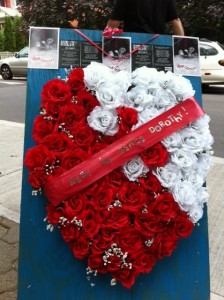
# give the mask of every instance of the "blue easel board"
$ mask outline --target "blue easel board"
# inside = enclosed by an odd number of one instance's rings
[[[200,226],[196,226],[190,238],[180,240],[177,249],[173,252],[172,256],[159,261],[150,274],[138,276],[133,289],[126,289],[119,284],[112,287],[110,283],[110,275],[94,277],[95,286],[91,286],[86,277],[86,261],[80,261],[75,258],[57,230],[52,233],[46,230],[46,223],[43,221],[46,215],[45,208],[45,198],[42,194],[36,197],[32,196],[32,189],[27,181],[28,173],[24,167],[23,174],[20,231],[19,270],[18,300],[125,300],[208,300],[210,296],[209,273],[209,260],[207,214],[206,210],[203,218],[200,222]],[[34,145],[32,134],[33,120],[39,113],[40,94],[43,84],[55,77],[64,70],[52,70],[28,69],[25,135],[24,152]],[[85,41],[74,30],[60,29],[60,39]],[[196,92],[195,97],[202,105],[201,90],[201,82],[200,77],[189,77]],[[102,31],[83,30],[82,32],[95,42],[100,42],[102,38]],[[160,36],[150,43],[154,45],[172,45],[172,36]],[[143,43],[151,37],[147,34],[135,34],[131,33],[125,36],[130,36],[135,44]]]

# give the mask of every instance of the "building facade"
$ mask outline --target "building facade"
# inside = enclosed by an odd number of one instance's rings
[[[0,6],[9,8],[13,8],[16,7],[16,0],[0,0]]]

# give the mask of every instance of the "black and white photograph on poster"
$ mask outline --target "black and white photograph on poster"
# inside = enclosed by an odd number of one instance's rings
[[[187,37],[173,36],[173,57],[174,73],[177,74],[189,76],[200,76],[200,71],[199,50],[199,39],[195,37]]]
[[[59,53],[59,28],[37,27],[30,27],[29,38],[29,49],[28,64],[28,68],[47,69],[58,69]]]
[[[107,38],[103,37],[103,50],[107,53],[103,53],[102,60],[103,64],[115,70],[119,71],[124,70],[130,72],[132,71],[131,58],[130,51],[131,53],[131,38],[129,37],[117,37]]]

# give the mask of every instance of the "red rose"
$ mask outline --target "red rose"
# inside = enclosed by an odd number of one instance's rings
[[[91,128],[87,125],[83,124],[84,125],[75,126],[71,131],[71,133],[73,136],[74,143],[75,147],[81,148],[85,150],[89,150],[88,149],[94,142],[97,136],[97,133]]]
[[[154,255],[152,255],[145,247],[140,250],[140,248],[138,251],[134,251],[134,249],[131,250],[133,250],[132,253],[135,264],[135,268],[137,269],[139,273],[147,273],[151,271],[154,266],[156,262],[156,259]]]
[[[129,225],[130,225],[130,221],[129,214],[126,213],[123,208],[116,207],[114,208],[113,208],[109,211],[105,211],[104,217],[104,221],[101,227],[104,228],[110,228],[113,230],[120,230],[120,229]]]
[[[44,145],[37,145],[27,150],[24,161],[25,166],[32,172],[33,171],[41,171],[45,170],[45,166],[48,165],[52,166],[53,165],[55,164],[56,158],[54,154]]]
[[[125,174],[117,169],[115,169],[115,170],[111,172],[106,176],[105,175],[105,179],[106,181],[108,186],[111,186],[116,189],[120,188],[124,183],[125,182],[129,182],[128,178],[124,175]]]
[[[121,282],[122,285],[127,288],[131,288],[132,286],[135,282],[136,278],[139,274],[137,270],[130,269],[127,267],[119,269],[115,272],[112,274],[113,278]]]
[[[138,181],[145,190],[149,193],[153,194],[154,197],[154,194],[160,194],[162,192],[163,188],[160,182],[155,175],[153,175],[152,171],[149,171],[146,175],[146,177],[142,177],[138,178]]]
[[[48,205],[46,209],[47,211],[47,218],[48,222],[54,225],[57,225],[59,223],[59,219],[64,216],[64,208],[61,206],[57,206],[57,207],[50,205]]]
[[[186,217],[178,216],[177,216],[173,222],[173,231],[177,237],[185,238],[189,237],[193,230],[194,226],[194,224],[187,218],[187,214],[186,213]]]
[[[158,234],[155,238],[152,244],[149,249],[150,253],[151,253],[156,256],[157,259],[161,259],[165,256],[170,256],[175,248],[177,247],[178,238],[174,236],[168,236],[160,234]]]
[[[71,90],[73,95],[77,95],[80,91],[85,90],[84,77],[84,72],[82,68],[76,68],[78,69],[73,69],[70,73],[68,77],[67,83]]]
[[[74,223],[66,223],[65,226],[59,224],[60,226],[60,231],[65,242],[70,243],[73,241],[75,241],[80,238],[80,230],[78,226],[73,222]]]
[[[160,142],[149,148],[140,154],[141,157],[143,161],[147,166],[152,168],[157,167],[161,167],[165,165],[168,161],[169,157],[169,155],[167,150]]]
[[[172,194],[168,193],[169,192],[164,192],[156,197],[154,201],[150,204],[149,209],[150,211],[159,217],[160,217],[163,222],[168,222],[172,220],[176,217],[177,213],[179,210],[178,204],[175,202],[173,197]]]
[[[103,210],[107,210],[107,209],[112,202],[114,201],[115,197],[115,192],[112,188],[108,187],[105,183],[105,185],[100,185],[96,192],[94,196],[94,207],[99,211]]]
[[[61,159],[61,166],[66,169],[68,170],[78,165],[82,162],[88,159],[89,157],[88,153],[85,151],[81,149],[78,149],[74,148],[69,150],[65,153],[65,154]]]
[[[79,234],[79,238],[74,242],[69,245],[72,247],[72,250],[75,257],[79,259],[83,259],[87,257],[89,252],[90,242],[80,235]]]
[[[118,192],[118,197],[121,202],[123,207],[127,210],[132,212],[141,210],[147,200],[147,195],[143,190],[141,187],[134,183],[130,182],[125,182],[127,183],[124,183]]]
[[[112,239],[106,239],[102,236],[101,235],[100,233],[94,240],[94,242],[92,246],[91,251],[93,253],[97,253],[102,254],[110,248],[112,243],[113,243]]]
[[[90,113],[95,107],[100,105],[97,99],[90,93],[86,91],[82,91],[78,93],[76,97],[77,104],[83,107],[86,115],[89,115]]]
[[[76,216],[80,214],[86,208],[86,204],[88,201],[88,200],[85,194],[81,192],[80,192],[78,193],[77,193],[71,197],[66,201],[65,200],[64,209],[64,215],[70,220],[71,220]]]
[[[115,241],[119,248],[120,247],[121,248],[123,252],[127,252],[131,251],[138,252],[142,246],[143,242],[141,235],[133,226],[127,226],[129,227],[124,227],[120,228],[120,231],[118,235],[116,235]]]
[[[132,126],[137,124],[138,120],[138,113],[135,109],[126,107],[120,107],[116,109],[118,110],[117,111],[119,119],[119,130],[126,133],[131,131]]]
[[[44,84],[41,94],[41,107],[45,107],[46,103],[51,102],[57,104],[63,105],[67,103],[71,102],[72,95],[71,94],[70,88],[66,83],[66,82],[60,79],[53,79]]]
[[[140,232],[144,238],[144,240],[146,240],[154,238],[154,236],[163,231],[163,225],[160,220],[160,218],[149,211],[149,212],[142,213],[142,212],[137,213],[134,220],[134,228]]]
[[[103,254],[96,252],[95,252],[92,250],[88,257],[88,266],[93,270],[97,270],[98,273],[103,274],[104,274],[108,272],[106,266],[104,266],[103,255]]]
[[[96,140],[96,143],[92,145],[93,146],[88,149],[88,154],[91,156],[97,153],[103,149],[107,146],[108,146],[107,144],[102,142],[97,142]]]
[[[100,227],[101,222],[101,218],[99,214],[97,212],[92,205],[88,205],[81,213],[77,215],[77,219],[79,219],[82,221],[81,234],[84,237],[90,239],[94,238],[98,232]]]
[[[28,181],[34,189],[38,189],[43,188],[43,187],[47,181],[48,180],[48,176],[46,174],[45,170],[43,171],[34,171],[29,173]]]
[[[33,127],[32,134],[33,140],[37,143],[41,143],[41,142],[46,135],[53,133],[55,125],[55,121],[47,119],[47,118],[41,115],[35,118]]]
[[[63,132],[61,133],[54,133],[47,136],[43,139],[42,143],[44,146],[45,144],[47,148],[54,152],[57,152],[59,156],[60,153],[64,153],[73,147],[73,143],[71,139],[64,133]]]
[[[85,117],[85,113],[84,109],[80,106],[73,104],[69,104],[62,107],[61,106],[60,113],[58,119],[59,124],[63,124],[63,126],[64,128],[69,130],[72,127],[78,123],[83,122],[84,122]]]

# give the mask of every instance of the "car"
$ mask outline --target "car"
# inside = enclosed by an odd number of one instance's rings
[[[9,80],[13,78],[14,76],[17,77],[21,77],[27,76],[27,73],[28,57],[29,48],[30,47],[26,46],[14,55],[15,56],[10,57],[0,60],[0,74],[4,80]]]
[[[200,68],[201,72],[202,86],[205,87],[211,85],[224,84],[224,45],[223,45],[218,42],[210,41],[206,39],[202,39],[204,40],[199,40],[200,56]]]

